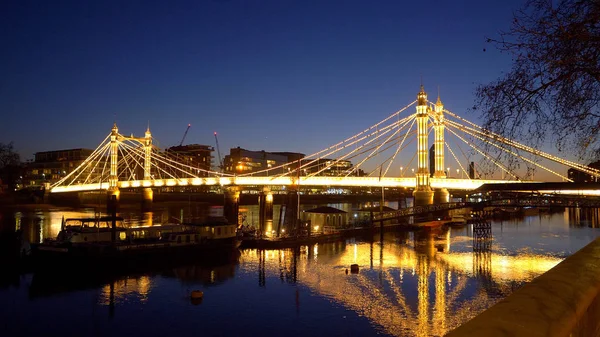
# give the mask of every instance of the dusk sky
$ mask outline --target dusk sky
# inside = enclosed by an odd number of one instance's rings
[[[148,123],[160,147],[178,145],[188,124],[192,124],[185,142],[215,145],[213,132],[217,130],[222,153],[228,153],[230,147],[240,146],[251,150],[292,151],[310,154],[355,134],[415,100],[421,77],[431,100],[435,100],[438,85],[446,108],[478,122],[479,112],[470,112],[475,85],[495,79],[510,67],[510,57],[500,53],[484,42],[485,38],[509,27],[513,12],[522,5],[523,1],[266,1],[217,0],[211,1],[9,1],[0,3],[0,112],[0,143],[13,142],[23,159],[31,159],[34,152],[74,148],[95,148],[109,132],[114,120],[123,134],[142,135]]]

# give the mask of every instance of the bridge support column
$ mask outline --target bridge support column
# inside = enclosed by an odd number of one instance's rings
[[[273,196],[271,192],[267,190],[259,193],[259,229],[261,233],[272,233],[273,229]]]
[[[430,177],[428,161],[428,122],[429,118],[428,114],[430,109],[427,104],[427,96],[422,85],[417,97],[416,116],[418,131],[417,153],[418,161],[418,169],[416,175],[416,187],[413,193],[414,201],[414,206],[429,205],[433,203],[433,191],[431,190],[429,178]]]
[[[444,188],[438,188],[440,189],[435,189],[434,194],[433,202],[434,204],[447,203],[449,202],[450,194],[448,190]]]
[[[224,188],[224,203],[223,214],[224,216],[230,224],[238,224],[239,218],[238,220],[239,206],[239,199],[240,191],[239,187],[231,186]]]
[[[444,137],[445,127],[444,122],[443,105],[438,93],[437,101],[435,105],[434,118],[434,137],[434,167],[435,169],[433,177],[440,179],[446,179],[446,174],[444,166],[444,148],[445,142]],[[449,194],[448,190],[444,188],[434,190],[434,204],[447,203],[449,202]]]
[[[289,190],[286,197],[285,209],[284,222],[284,228],[288,233],[297,235],[300,234],[298,226],[299,222],[298,219],[299,205],[299,196],[297,190]]]
[[[142,197],[142,207],[144,210],[148,210],[152,208],[153,200],[153,192],[152,188],[143,188]]]
[[[116,213],[118,210],[118,205],[120,198],[120,191],[117,189],[109,189],[107,192],[107,213],[110,214]]]

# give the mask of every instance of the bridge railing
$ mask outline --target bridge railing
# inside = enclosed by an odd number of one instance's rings
[[[512,195],[510,196],[496,196],[489,199],[478,202],[452,202],[439,204],[418,206],[403,208],[395,211],[379,212],[373,214],[373,221],[377,222],[386,220],[427,214],[432,212],[462,208],[501,207],[582,207],[600,208],[600,198],[572,197],[561,195],[547,196],[549,195]]]

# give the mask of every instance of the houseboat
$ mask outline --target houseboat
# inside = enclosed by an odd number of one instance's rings
[[[126,227],[122,225],[123,219],[118,217],[69,219],[64,221],[62,228],[56,239],[45,241],[32,247],[32,255],[37,262],[44,263],[51,263],[61,259],[74,259],[80,262],[92,261],[96,262],[127,263],[135,259],[170,258],[185,255],[233,250],[237,250],[241,242],[236,238],[237,225],[228,223],[224,218],[210,218],[205,222],[197,223],[168,224],[151,226],[136,226]]]

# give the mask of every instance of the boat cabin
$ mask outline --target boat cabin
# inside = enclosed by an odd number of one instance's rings
[[[57,237],[57,241],[62,242],[80,243],[87,242],[110,242],[112,239],[112,225],[114,220],[116,227],[116,241],[124,241],[127,237],[126,229],[123,226],[123,217],[116,217],[104,216],[106,217],[86,218],[71,218],[64,220],[61,226],[61,229]]]

